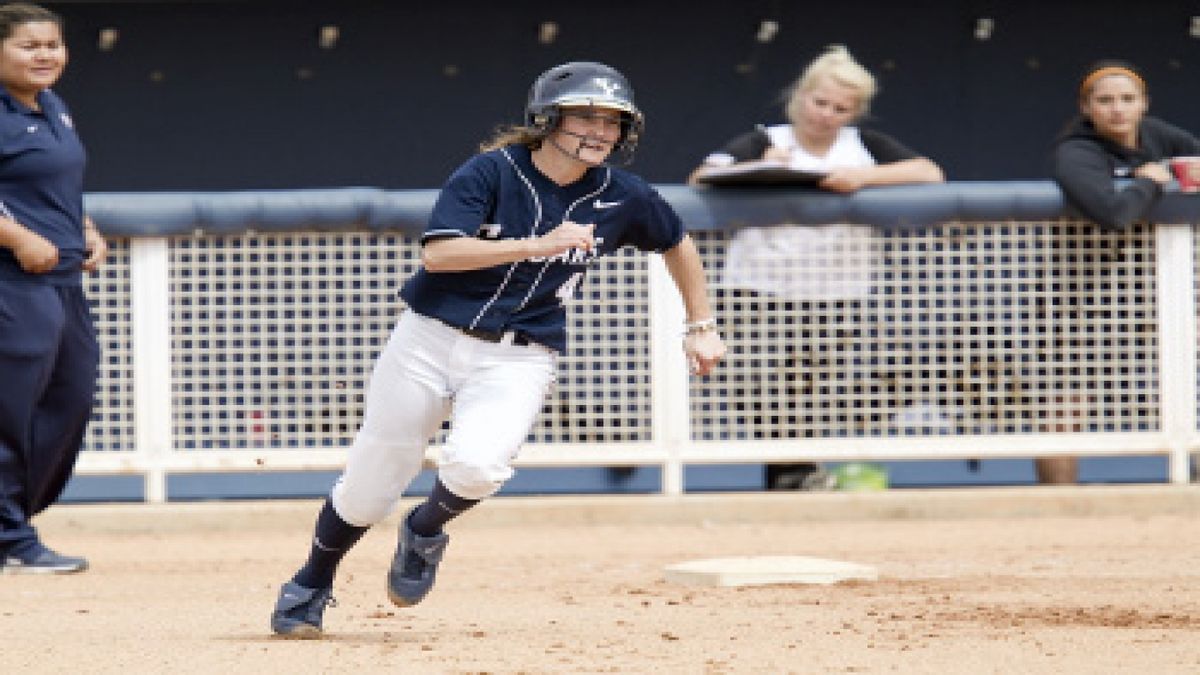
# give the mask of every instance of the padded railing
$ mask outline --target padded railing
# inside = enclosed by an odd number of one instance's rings
[[[945,184],[873,188],[846,195],[805,189],[763,188],[695,188],[673,184],[657,187],[692,230],[722,230],[745,225],[852,223],[888,228],[927,226],[950,222],[960,223],[1051,220],[1072,216],[1056,186],[1050,181],[1018,182],[954,182]],[[438,190],[389,190],[359,187],[330,189],[228,192],[100,193],[86,195],[87,210],[108,235],[124,237],[165,236],[203,232],[214,234],[239,234],[251,230],[267,232],[313,230],[347,230],[398,231],[412,236],[423,230]],[[1186,223],[1200,217],[1200,197],[1171,192],[1162,199],[1150,218],[1151,222]]]

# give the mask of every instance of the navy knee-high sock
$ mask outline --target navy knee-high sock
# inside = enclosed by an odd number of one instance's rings
[[[293,578],[294,582],[307,588],[323,588],[331,586],[339,563],[345,555],[369,528],[350,525],[340,518],[332,506],[331,499],[327,498],[316,522],[313,542],[308,559],[305,564]]]
[[[439,534],[445,524],[465,511],[478,504],[480,500],[465,499],[456,495],[447,489],[439,478],[427,500],[414,509],[408,518],[409,527],[415,534],[427,537]]]

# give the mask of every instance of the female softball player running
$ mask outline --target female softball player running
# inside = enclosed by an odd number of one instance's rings
[[[604,164],[614,152],[631,157],[644,125],[628,82],[618,71],[599,63],[577,62],[554,67],[536,79],[528,97],[524,125],[503,130],[450,177],[435,205],[422,240],[422,266],[400,292],[408,306],[376,364],[369,387],[363,423],[349,452],[348,462],[319,515],[308,561],[282,588],[270,622],[275,633],[291,637],[319,637],[338,562],[371,525],[387,517],[421,467],[427,443],[448,415],[452,419],[432,494],[404,518],[387,579],[389,598],[398,606],[416,605],[431,589],[448,540],[442,525],[497,491],[513,474],[511,463],[531,427],[556,374],[556,355],[565,349],[565,306],[593,260],[627,245],[661,253],[683,298],[688,319],[683,346],[694,372],[705,376],[723,356],[725,347],[715,329],[700,259],[678,216],[643,179]]]

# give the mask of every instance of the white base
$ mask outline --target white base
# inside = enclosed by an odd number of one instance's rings
[[[872,581],[878,579],[878,571],[873,567],[855,563],[800,556],[758,556],[696,560],[672,565],[665,568],[665,578],[669,582],[691,585],[730,587],[757,585],[784,584],[831,584],[847,580],[863,580]]]

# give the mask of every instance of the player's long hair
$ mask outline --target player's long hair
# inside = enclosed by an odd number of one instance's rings
[[[498,127],[492,137],[482,142],[479,147],[480,152],[487,152],[495,150],[511,145],[524,145],[532,151],[540,148],[547,134],[542,130],[522,125],[508,125]]]

